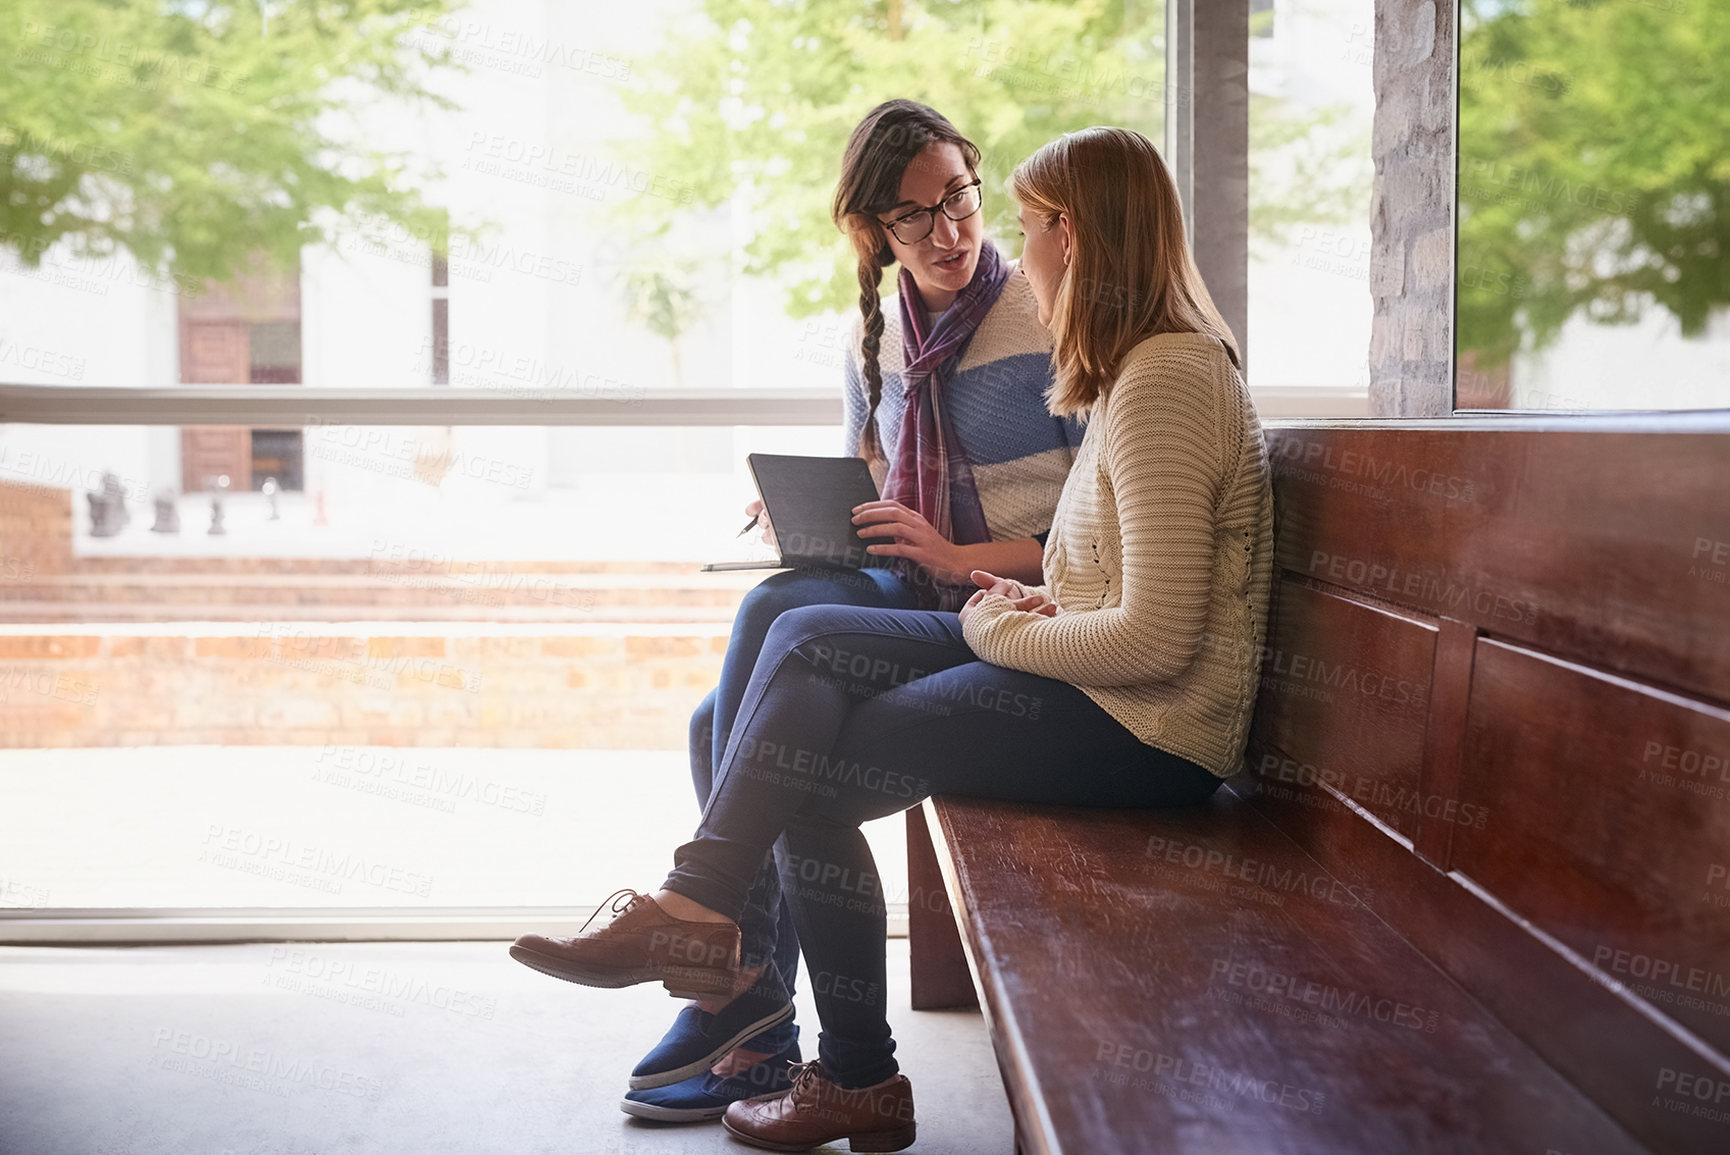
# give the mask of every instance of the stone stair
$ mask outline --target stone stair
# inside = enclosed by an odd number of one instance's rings
[[[730,622],[742,594],[765,575],[764,571],[700,574],[697,563],[550,563],[478,562],[418,569],[342,559],[225,559],[105,558],[76,560],[72,571],[0,583],[0,622],[24,622],[244,620],[583,622]]]
[[[702,574],[694,561],[470,560],[309,556],[79,555],[73,548],[69,491],[0,482],[0,747],[336,745],[684,749],[689,712],[716,681],[738,601],[767,571]]]

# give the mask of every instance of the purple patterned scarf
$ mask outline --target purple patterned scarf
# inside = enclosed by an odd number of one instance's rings
[[[897,500],[925,517],[940,534],[958,545],[974,544],[991,540],[968,458],[942,406],[942,393],[979,324],[999,298],[1010,270],[990,240],[982,240],[974,277],[928,332],[922,298],[911,273],[903,266],[898,281],[903,341],[903,387],[905,406],[895,456],[883,492],[884,499]],[[895,572],[913,588],[920,608],[954,611],[971,595],[972,586],[941,586],[907,559],[895,559]]]

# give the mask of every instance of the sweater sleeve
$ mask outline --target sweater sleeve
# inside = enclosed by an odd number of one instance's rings
[[[1113,386],[1103,416],[1101,455],[1122,533],[1122,589],[1118,606],[1066,610],[1051,618],[1013,610],[1008,599],[995,595],[984,598],[963,628],[968,645],[986,661],[1084,686],[1123,686],[1175,679],[1192,665],[1200,647],[1209,608],[1215,529],[1215,506],[1225,468],[1218,418],[1218,367],[1191,355],[1160,353],[1133,367]]]
[[[867,397],[859,347],[862,323],[857,317],[849,328],[848,343],[844,353],[842,452],[843,456],[859,456],[866,417]]]

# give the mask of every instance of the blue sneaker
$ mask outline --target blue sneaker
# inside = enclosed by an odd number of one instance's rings
[[[714,1062],[744,1041],[794,1017],[794,1007],[778,974],[770,967],[759,980],[715,1015],[704,1012],[694,1003],[683,1008],[662,1040],[637,1064],[628,1082],[632,1091],[670,1086],[707,1073]]]
[[[624,1112],[639,1118],[669,1123],[693,1123],[720,1119],[730,1104],[736,1101],[785,1091],[790,1087],[789,1070],[802,1059],[797,1043],[770,1059],[763,1060],[737,1075],[723,1078],[706,1071],[673,1085],[629,1091],[620,1104]]]

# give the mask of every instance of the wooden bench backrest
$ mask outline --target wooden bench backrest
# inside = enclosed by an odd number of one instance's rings
[[[1661,1148],[1717,1134],[1730,1150],[1730,420],[1719,415],[1562,421],[1288,422],[1268,428],[1278,514],[1276,588],[1249,764],[1261,806],[1335,873],[1374,883],[1376,911],[1641,1137]]]

